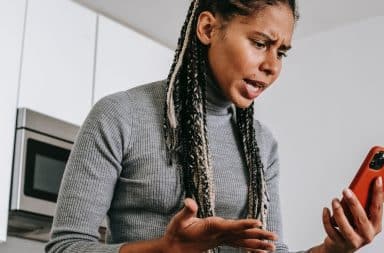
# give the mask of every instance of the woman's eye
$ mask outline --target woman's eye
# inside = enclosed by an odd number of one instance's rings
[[[266,47],[266,44],[264,42],[258,41],[252,40],[254,41],[252,41],[255,47],[258,48],[262,49]]]
[[[281,59],[287,57],[287,56],[286,52],[278,52],[278,58]]]

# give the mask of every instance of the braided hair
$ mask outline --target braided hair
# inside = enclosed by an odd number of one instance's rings
[[[206,109],[206,97],[205,93],[208,73],[207,46],[203,45],[197,37],[195,30],[199,14],[204,11],[209,11],[222,17],[224,21],[229,21],[234,15],[241,15],[246,16],[254,13],[269,5],[285,4],[289,6],[296,21],[298,17],[295,0],[192,0],[178,42],[173,63],[171,67],[167,81],[167,97],[165,106],[164,125],[164,133],[167,146],[167,152],[170,164],[176,161],[181,169],[183,186],[187,197],[194,198],[198,205],[198,217],[204,218],[215,215],[215,191],[213,181],[213,169],[211,163],[207,134]],[[249,174],[248,197],[248,210],[247,217],[259,219],[265,227],[268,200],[262,162],[261,161],[259,148],[257,144],[253,122],[253,103],[247,109],[236,108],[236,123],[240,135],[242,147]]]

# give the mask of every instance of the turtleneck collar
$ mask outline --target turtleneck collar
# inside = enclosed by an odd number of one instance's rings
[[[206,95],[207,102],[206,105],[207,113],[209,114],[220,115],[229,115],[232,109],[232,102],[225,97],[221,89],[217,83],[214,79],[212,73],[207,73]]]

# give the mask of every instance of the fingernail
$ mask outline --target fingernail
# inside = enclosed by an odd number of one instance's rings
[[[344,193],[347,198],[352,198],[353,194],[351,190],[347,188],[347,189],[344,190]]]
[[[377,186],[382,187],[383,183],[382,181],[382,177],[380,176],[377,181]]]
[[[334,199],[332,203],[334,208],[339,208],[340,206],[340,205],[339,201],[335,199],[335,201]]]
[[[324,206],[323,211],[323,216],[326,216],[327,214],[327,210]]]

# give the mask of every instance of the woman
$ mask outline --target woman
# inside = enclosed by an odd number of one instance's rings
[[[154,83],[111,95],[98,102],[91,111],[82,127],[68,163],[60,191],[51,239],[46,248],[46,252],[189,252],[218,251],[223,252],[266,251],[289,252],[281,237],[281,225],[278,189],[279,166],[276,142],[266,127],[253,118],[253,101],[279,77],[283,58],[291,46],[292,35],[297,15],[295,1],[287,0],[216,1],[212,0],[194,0],[191,4],[180,38],[168,80]],[[332,202],[333,214],[338,229],[331,225],[331,215],[329,209],[324,209],[323,222],[328,235],[322,244],[312,248],[307,252],[348,253],[353,252],[370,242],[381,229],[383,195],[382,182],[378,179],[376,184],[369,219],[351,192],[345,190],[344,195],[355,219],[356,227],[351,227],[337,198]],[[108,245],[97,243],[98,228],[106,214],[108,218]]]

